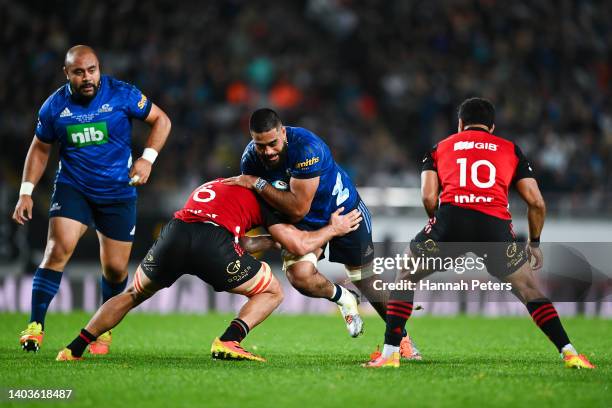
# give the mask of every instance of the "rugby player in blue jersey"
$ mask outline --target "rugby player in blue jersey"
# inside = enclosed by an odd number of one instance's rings
[[[226,183],[239,185],[256,190],[266,202],[288,216],[299,230],[316,230],[327,224],[332,213],[341,207],[345,208],[344,214],[358,208],[364,218],[358,229],[342,237],[335,238],[329,241],[329,261],[344,264],[349,278],[369,300],[384,321],[386,314],[386,299],[373,300],[375,296],[380,297],[380,292],[374,293],[372,286],[372,271],[373,251],[371,217],[368,209],[361,199],[350,177],[335,161],[328,146],[314,133],[304,128],[284,126],[276,112],[265,107],[254,112],[250,119],[250,132],[252,139],[244,151],[241,162],[242,175],[225,180]],[[341,311],[350,335],[357,338],[362,332],[363,321],[359,315],[356,296],[345,288],[330,281],[317,271],[317,262],[323,256],[324,247],[304,256],[296,256],[285,250],[282,252],[283,268],[291,284],[301,293],[310,297],[329,299],[337,304]],[[408,336],[405,332],[402,344],[402,356],[413,359],[421,357]]]
[[[91,47],[78,45],[67,51],[63,69],[68,82],[57,90],[45,101],[40,109],[35,133],[25,161],[19,198],[13,216],[14,221],[22,225],[32,218],[33,201],[31,195],[46,167],[53,143],[58,142],[60,162],[56,174],[49,212],[48,237],[43,259],[33,277],[30,323],[20,336],[20,343],[25,351],[37,351],[42,344],[45,316],[49,305],[59,288],[62,273],[80,238],[89,226],[95,226],[99,240],[102,271],[101,285],[103,302],[124,290],[127,282],[127,267],[135,231],[136,213],[136,186],[145,184],[149,177],[153,163],[168,137],[171,125],[167,115],[134,86],[111,77],[101,75],[98,58]],[[142,156],[133,162],[131,155],[132,118],[146,122],[151,128]],[[107,354],[112,336],[107,332],[98,339],[91,352],[99,354]]]

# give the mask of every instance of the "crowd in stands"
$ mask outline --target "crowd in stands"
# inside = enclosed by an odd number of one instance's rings
[[[110,1],[84,0],[77,2],[12,2],[0,0],[0,37],[3,51],[0,66],[0,146],[2,157],[0,182],[18,189],[23,162],[33,134],[37,112],[46,97],[66,81],[61,69],[66,49],[77,43],[89,44],[98,52],[103,72],[133,83],[171,116],[173,127],[169,142],[156,163],[147,194],[166,194],[188,190],[202,180],[238,174],[240,156],[249,139],[248,122],[250,111],[266,105],[278,110],[285,124],[310,128],[328,142],[337,160],[350,172],[358,186],[419,186],[420,157],[434,144],[456,130],[456,108],[463,99],[473,96],[488,97],[497,107],[496,134],[516,141],[535,165],[543,192],[596,199],[612,192],[612,2],[579,0],[539,1],[516,0],[398,1],[305,0],[301,1],[236,0],[195,2],[118,0]],[[136,126],[136,146],[142,146],[146,127]],[[49,192],[53,172],[48,170],[43,182]],[[610,205],[602,197],[593,207]]]

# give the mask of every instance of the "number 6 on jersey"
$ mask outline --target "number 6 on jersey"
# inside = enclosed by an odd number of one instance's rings
[[[210,188],[214,182],[211,182],[204,184],[194,192],[193,196],[193,200],[199,202],[205,203],[206,202],[212,201],[216,196],[216,195],[215,191]],[[208,194],[208,196],[202,196],[203,193]]]

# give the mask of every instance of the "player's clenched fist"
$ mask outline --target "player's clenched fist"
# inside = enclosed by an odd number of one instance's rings
[[[22,225],[29,220],[32,219],[32,215],[33,201],[31,195],[22,194],[17,203],[12,217],[15,222]]]
[[[132,167],[129,173],[130,181],[130,185],[137,186],[146,184],[150,175],[152,167],[152,163],[145,159],[141,157],[134,162]]]

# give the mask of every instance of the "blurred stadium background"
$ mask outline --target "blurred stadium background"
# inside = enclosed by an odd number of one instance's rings
[[[266,105],[278,109],[285,123],[307,127],[322,136],[333,150],[336,160],[350,173],[374,215],[375,241],[408,241],[426,221],[419,194],[419,163],[426,150],[456,129],[456,106],[467,96],[489,97],[497,106],[497,134],[516,141],[534,164],[549,210],[543,241],[609,242],[612,221],[612,3],[604,1],[387,1],[309,0],[285,2],[233,0],[209,2],[141,1],[19,2],[0,0],[0,39],[3,48],[0,69],[0,311],[29,311],[30,275],[41,258],[45,244],[49,198],[57,159],[52,159],[35,193],[34,218],[27,227],[17,227],[10,219],[16,201],[24,159],[33,134],[37,111],[45,98],[65,81],[61,69],[65,51],[77,42],[93,46],[99,54],[103,72],[135,84],[168,113],[173,123],[172,135],[154,167],[150,183],[139,191],[137,238],[131,260],[138,262],[155,238],[158,229],[184,201],[188,193],[204,180],[238,174],[240,155],[249,139],[247,127],[251,110]],[[66,270],[68,276],[50,310],[96,309],[99,271],[97,238],[91,230],[82,240]],[[193,279],[183,278],[178,286],[164,292],[140,308],[160,312],[230,310],[237,306],[227,294],[215,295]],[[287,286],[286,312],[326,312],[334,309],[328,302],[304,298]],[[582,308],[564,303],[565,311],[612,316],[611,302]],[[485,314],[524,314],[522,306],[508,303],[475,310]],[[525,208],[515,199],[511,204],[518,232],[526,233]],[[455,313],[465,308],[453,301],[425,309],[433,313]],[[342,281],[343,269],[323,261],[321,271]],[[135,126],[134,156],[141,153],[145,128]],[[609,265],[597,265],[606,276],[611,276]],[[269,256],[279,272],[278,253]]]

